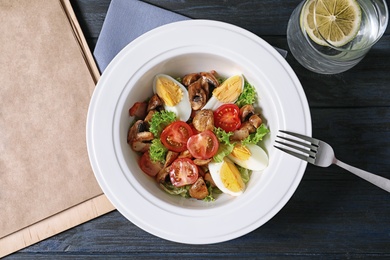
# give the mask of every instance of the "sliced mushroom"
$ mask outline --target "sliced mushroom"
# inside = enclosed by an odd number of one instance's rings
[[[198,80],[201,76],[199,73],[190,73],[192,74],[188,74],[183,77],[182,82],[183,85],[188,87],[190,85],[194,82]]]
[[[241,130],[245,130],[244,129],[248,130],[249,135],[250,134],[256,132],[256,129],[254,125],[253,125],[248,121],[244,122],[243,122],[240,127]]]
[[[129,129],[127,140],[128,143],[134,151],[141,152],[146,152],[149,148],[154,137],[154,135],[150,132],[146,131],[147,127],[144,122],[145,121],[139,120],[137,120],[135,124]]]
[[[208,181],[212,187],[216,187],[216,185],[213,179],[212,178],[210,173],[205,173],[204,179],[207,183]]]
[[[127,141],[130,145],[132,141],[136,139],[137,135],[139,132],[143,132],[145,128],[144,126],[144,122],[141,120],[137,120],[131,127],[128,132]]]
[[[248,119],[251,115],[255,114],[255,111],[253,105],[251,105],[247,104],[249,105],[244,105],[244,106],[240,108],[241,121],[243,122],[248,120]]]
[[[260,115],[255,114],[251,116],[250,115],[249,122],[249,123],[255,127],[256,128],[258,128],[262,123],[262,119],[258,116]]]
[[[199,200],[203,199],[209,195],[209,194],[206,183],[205,182],[202,177],[199,177],[195,183],[193,184],[189,190],[189,193],[192,198],[201,199]]]
[[[244,139],[249,136],[249,130],[246,128],[241,128],[236,130],[232,133],[234,134],[229,137],[230,141],[234,142],[235,141],[240,141]]]
[[[182,152],[181,152],[178,157],[179,158],[190,158],[191,160],[192,156],[189,151],[190,150],[186,150]]]
[[[196,111],[197,110],[199,110],[206,104],[207,100],[207,94],[204,88],[203,87],[203,81],[201,77],[200,79],[199,79],[190,85],[189,84],[188,89],[189,97],[192,109]]]
[[[166,167],[172,164],[173,162],[173,161],[177,159],[179,155],[179,153],[171,151],[168,151],[166,157],[164,167]]]
[[[203,177],[205,177],[206,169],[208,169],[207,166],[209,165],[206,165],[202,166],[198,165],[198,176],[205,178]]]
[[[169,174],[170,169],[169,167],[165,167],[159,171],[156,176],[156,181],[159,183],[164,183],[166,179]]]
[[[217,78],[216,78],[214,74],[217,72],[213,71],[210,71],[212,72],[201,72],[200,74],[208,83],[213,85],[214,88],[219,86],[219,82]]]
[[[198,80],[201,81],[202,88],[204,91],[206,95],[206,102],[209,99],[210,95],[210,85],[208,81],[205,77],[203,77],[200,79]]]
[[[195,159],[193,160],[194,164],[199,165],[197,166],[202,166],[206,165],[211,162],[212,158],[208,159]]]
[[[140,132],[142,133],[138,133],[136,138],[131,144],[132,149],[135,151],[140,152],[144,152],[148,151],[151,145],[151,141],[154,139],[154,135],[150,132]]]
[[[148,123],[149,125],[150,123],[150,122],[153,116],[157,111],[158,110],[150,110],[147,114],[144,120],[144,122]]]
[[[200,110],[195,116],[192,121],[193,125],[197,131],[201,132],[207,130],[213,131],[214,129],[214,118],[213,111],[208,109],[203,109],[205,110]]]
[[[252,133],[255,133],[257,128],[262,124],[262,120],[259,115],[255,114],[252,114],[252,110],[254,112],[253,106],[249,105],[248,105],[241,108],[240,113],[242,117],[243,123],[241,124],[240,128],[234,131],[230,138],[231,141],[241,141],[247,137]],[[247,118],[245,120],[244,122],[243,118]],[[246,107],[247,108],[243,110],[244,107]]]
[[[151,111],[152,110],[161,110],[163,106],[163,102],[162,101],[158,96],[157,94],[154,94],[150,99],[148,103],[147,112]]]
[[[166,156],[165,163],[163,167],[164,168],[160,170],[156,176],[156,181],[159,183],[163,183],[165,182],[170,170],[170,166],[173,162],[179,155],[179,153],[171,151],[168,151]]]

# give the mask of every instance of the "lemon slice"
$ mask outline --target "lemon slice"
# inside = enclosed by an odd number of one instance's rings
[[[359,4],[354,0],[318,0],[316,8],[316,21],[317,29],[316,31],[314,20],[314,7],[316,2],[315,0],[311,0],[306,3],[301,13],[301,18],[300,16],[301,24],[309,36],[314,42],[320,45],[326,46],[330,44],[336,47],[340,47],[352,41],[356,36],[359,30],[361,22],[361,9]]]

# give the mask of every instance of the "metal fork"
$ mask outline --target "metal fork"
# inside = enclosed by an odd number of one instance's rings
[[[332,147],[328,144],[320,140],[303,135],[287,131],[278,130],[283,133],[290,137],[283,136],[277,135],[277,137],[285,141],[276,140],[275,142],[283,145],[292,149],[289,149],[282,147],[274,145],[274,147],[283,151],[298,158],[320,167],[327,167],[333,164],[337,165],[371,183],[389,192],[390,192],[390,180],[385,178],[360,169],[349,165],[340,161],[336,159],[335,154]]]

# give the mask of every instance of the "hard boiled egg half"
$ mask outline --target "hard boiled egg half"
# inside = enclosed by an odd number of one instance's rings
[[[155,76],[153,83],[153,92],[158,95],[164,104],[164,109],[168,111],[174,112],[179,120],[186,122],[190,117],[192,111],[188,93],[187,89],[179,82],[170,76],[165,74],[159,74]]]
[[[211,98],[209,100],[202,109],[208,109],[215,110],[219,107],[224,104],[235,103],[243,90],[245,81],[243,75],[236,75],[227,79],[219,86],[213,90]]]
[[[245,189],[245,184],[242,179],[239,171],[234,163],[225,157],[221,163],[213,162],[209,162],[209,170],[212,178],[216,186],[223,192],[229,194],[233,196],[238,196],[242,194]]]
[[[229,159],[238,165],[247,169],[255,171],[260,171],[265,169],[268,165],[268,156],[264,150],[260,146],[253,144],[248,144],[244,146],[240,144],[236,144],[232,152],[228,156]]]

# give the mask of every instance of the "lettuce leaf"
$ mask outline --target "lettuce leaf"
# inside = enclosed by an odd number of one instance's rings
[[[234,146],[232,145],[228,145],[220,143],[218,149],[217,153],[213,156],[213,161],[219,163],[223,161],[223,158],[230,154],[233,150]]]
[[[177,120],[176,119],[176,114],[173,112],[162,110],[164,111],[156,112],[152,117],[150,123],[149,131],[153,134],[155,138],[158,138],[165,127]]]
[[[230,132],[225,132],[223,129],[219,128],[214,128],[214,132],[219,141],[219,145],[217,153],[214,155],[213,160],[216,162],[222,162],[224,157],[228,155],[232,152],[235,144],[230,142],[230,136],[234,133]]]
[[[215,127],[214,129],[214,133],[218,139],[220,143],[227,144],[231,144],[230,141],[230,136],[234,134],[231,132],[225,132],[223,129],[219,127]]]
[[[152,140],[152,143],[149,149],[149,151],[150,157],[153,162],[157,162],[158,161],[164,163],[165,163],[166,155],[168,151],[168,149],[161,143],[160,139],[157,138]]]
[[[247,169],[247,168],[242,167],[236,164],[236,166],[240,173],[242,179],[245,184],[248,183],[251,175],[252,171]]]
[[[177,187],[172,184],[168,182],[164,182],[166,183],[161,183],[160,185],[163,190],[172,195],[179,195],[186,198],[190,198],[189,191],[189,190],[191,187],[191,185],[181,186],[183,187]]]
[[[216,187],[212,187],[212,185],[208,182],[206,180],[206,184],[209,192],[209,195],[204,198],[203,201],[208,202],[216,201],[215,200],[214,194],[221,194],[222,192]]]
[[[256,96],[256,91],[254,86],[245,81],[243,91],[238,98],[235,104],[240,108],[244,106],[245,105],[249,105],[247,104],[253,105],[257,97]]]
[[[191,187],[191,185],[186,185],[181,187],[177,187],[173,185],[169,182],[164,182],[166,183],[160,183],[160,187],[166,192],[169,194],[174,195],[178,195],[185,198],[191,198],[189,191]],[[207,187],[209,192],[209,195],[204,198],[203,201],[208,202],[210,202],[215,201],[214,194],[221,194],[222,192],[216,187],[212,187],[210,183],[206,182]]]
[[[270,132],[268,128],[263,124],[261,124],[256,130],[256,132],[251,134],[246,138],[242,141],[242,145],[253,144],[258,144],[263,138],[266,135]]]

